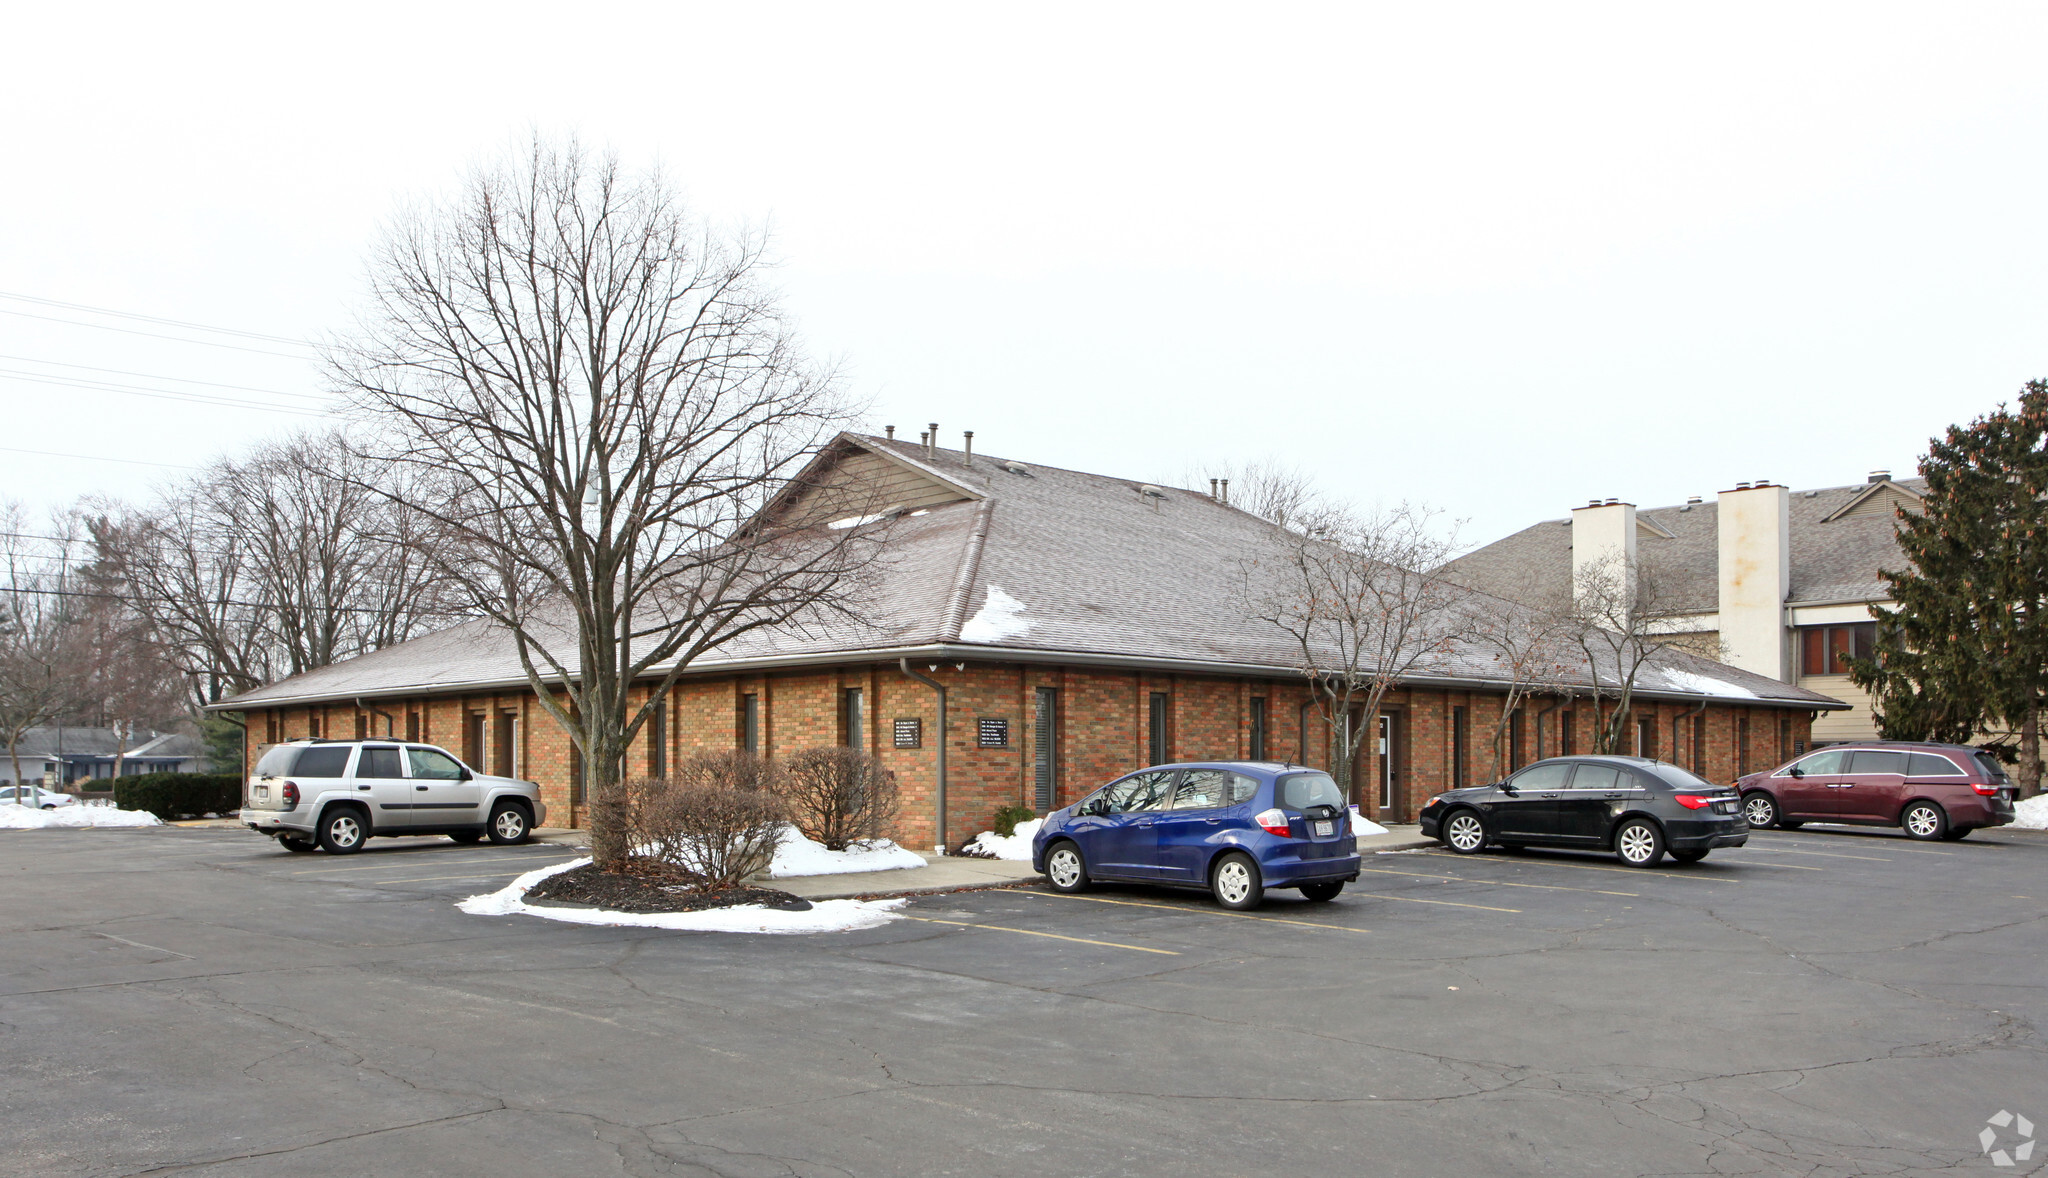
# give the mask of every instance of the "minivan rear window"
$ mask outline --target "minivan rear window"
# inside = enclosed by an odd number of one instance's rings
[[[1282,779],[1279,792],[1279,800],[1282,807],[1299,811],[1313,806],[1324,805],[1340,809],[1345,805],[1343,795],[1334,782],[1326,773],[1313,772],[1293,774]]]
[[[1941,776],[1962,776],[1964,772],[1946,757],[1927,753],[1913,752],[1908,755],[1909,766],[1907,771],[1910,776],[1918,777]]]
[[[2009,783],[2009,778],[2002,764],[1994,757],[1986,753],[1979,752],[1975,754],[1976,761],[1991,782],[2002,785]]]

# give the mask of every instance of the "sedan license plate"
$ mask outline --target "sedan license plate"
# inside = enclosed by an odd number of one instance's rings
[[[1717,801],[1714,805],[1715,812],[1733,814],[1737,809],[1737,803],[1732,800]]]
[[[1313,823],[1313,834],[1318,837],[1328,837],[1334,834],[1334,820],[1320,820]]]

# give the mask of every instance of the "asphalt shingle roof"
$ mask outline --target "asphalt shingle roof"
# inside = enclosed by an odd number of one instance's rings
[[[885,558],[863,603],[861,623],[836,622],[748,634],[692,665],[706,674],[777,661],[829,663],[937,647],[1049,659],[1062,656],[1215,670],[1290,671],[1298,658],[1286,634],[1242,615],[1240,558],[1275,537],[1273,524],[1196,492],[1166,487],[1163,496],[1145,495],[1138,481],[1021,463],[1021,473],[999,458],[942,450],[931,458],[915,443],[864,437],[844,441],[929,471],[979,497],[930,507],[890,522]],[[228,706],[429,692],[522,681],[509,636],[488,623],[471,622],[243,694]],[[1833,700],[1729,667],[1672,654],[1644,673],[1637,689],[1653,694],[1754,698],[1799,706],[1829,708]],[[1429,677],[1488,679],[1492,660],[1475,651],[1452,651],[1431,664]]]

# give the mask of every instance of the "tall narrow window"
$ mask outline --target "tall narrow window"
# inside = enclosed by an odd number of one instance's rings
[[[465,715],[464,762],[473,767],[482,767],[485,763],[485,751],[486,717],[482,712],[470,712]]]
[[[647,764],[649,777],[660,779],[666,775],[667,745],[666,717],[671,698],[664,693],[650,713],[645,728],[648,743]]]
[[[323,735],[322,731],[321,716],[317,711],[308,711],[308,732],[311,739],[321,739]]]
[[[865,738],[864,704],[862,690],[858,688],[849,688],[842,692],[841,714],[842,744],[855,748],[864,748],[867,742]]]
[[[572,803],[583,803],[586,799],[584,760],[581,750],[572,740],[570,744],[570,799]]]
[[[494,738],[492,771],[496,776],[515,777],[518,769],[516,751],[517,747],[516,714],[500,711],[497,716],[492,734]]]
[[[1792,724],[1790,712],[1784,712],[1779,715],[1778,740],[1773,761],[1782,761],[1789,758],[1791,754],[1792,736]]]
[[[1525,712],[1518,707],[1509,717],[1508,744],[1507,756],[1510,770],[1519,769],[1523,763]]]
[[[1452,709],[1450,767],[1452,788],[1461,788],[1468,784],[1467,754],[1468,744],[1468,715],[1466,707],[1458,706]]]
[[[1701,712],[1693,717],[1693,737],[1692,741],[1693,771],[1697,774],[1704,776],[1707,771],[1707,741],[1706,737],[1707,723],[1705,712]]]
[[[1298,708],[1298,740],[1297,763],[1307,764],[1309,756],[1309,735],[1311,728],[1311,719],[1314,706],[1313,702],[1305,702]]]
[[[1169,694],[1162,692],[1153,692],[1150,696],[1149,721],[1149,764],[1156,765],[1169,763],[1169,747],[1167,727],[1169,712]]]
[[[368,715],[360,711],[355,714],[355,738],[359,740],[365,739],[369,736]]]
[[[1746,774],[1750,771],[1751,749],[1750,716],[1745,712],[1738,716],[1737,730],[1738,776]]]
[[[1574,713],[1568,710],[1561,713],[1558,721],[1559,731],[1559,749],[1560,755],[1570,756],[1575,754],[1576,748],[1574,726]]]
[[[1267,759],[1267,701],[1265,697],[1255,696],[1250,698],[1249,758],[1254,761],[1263,761]]]
[[[266,711],[265,716],[265,727],[266,743],[273,744],[278,743],[278,735],[279,729],[278,716],[275,711]]]
[[[417,741],[421,740],[420,723],[420,713],[414,709],[408,709],[407,713],[406,728],[408,741]]]
[[[1042,814],[1054,808],[1056,793],[1055,771],[1057,697],[1055,688],[1038,687],[1035,694],[1036,705],[1033,732],[1034,807]]]
[[[739,710],[739,726],[740,748],[750,753],[760,754],[760,712],[758,695],[750,693],[742,695]]]
[[[1653,715],[1638,717],[1637,732],[1637,755],[1645,758],[1656,759],[1658,755],[1656,719]]]

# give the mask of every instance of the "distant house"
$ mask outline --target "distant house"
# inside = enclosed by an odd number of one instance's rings
[[[30,729],[17,745],[22,775],[29,782],[58,786],[113,777],[120,743],[114,730],[101,727],[48,726]],[[157,772],[196,772],[205,769],[205,755],[198,737],[184,734],[142,733],[119,755],[123,775]],[[0,746],[0,784],[13,784],[14,768],[5,746]]]
[[[840,527],[885,527],[887,558],[876,570],[864,622],[753,633],[694,663],[637,738],[625,771],[656,776],[690,751],[741,748],[776,757],[815,746],[848,745],[873,753],[903,784],[902,838],[928,846],[937,837],[937,794],[946,791],[949,841],[984,830],[1000,806],[1060,807],[1131,768],[1186,759],[1256,759],[1331,765],[1330,729],[1315,712],[1291,642],[1237,605],[1245,555],[1274,540],[1275,526],[1208,494],[872,436],[842,435],[771,506]],[[310,737],[438,741],[480,770],[537,780],[553,818],[579,825],[587,814],[579,757],[530,691],[508,632],[473,621],[267,685],[215,706],[246,714],[252,758],[268,743]],[[1485,653],[1460,649],[1435,655],[1388,696],[1360,761],[1358,801],[1373,815],[1406,820],[1433,794],[1494,769],[1475,746],[1499,725],[1506,689]],[[1723,780],[1804,740],[1812,715],[1842,706],[1830,697],[1676,652],[1645,669],[1633,705],[1660,753]],[[1565,673],[1582,693],[1512,723],[1509,762],[1587,747],[1595,724],[1582,669]]]
[[[1681,505],[1644,509],[1616,499],[1596,500],[1564,517],[1537,523],[1462,557],[1451,566],[1462,583],[1518,601],[1557,600],[1570,593],[1577,575],[1602,559],[1621,554],[1657,578],[1670,631],[1719,641],[1722,658],[1732,666],[1847,702],[1849,709],[1819,715],[1811,728],[1814,743],[1872,738],[1877,731],[1868,696],[1848,679],[1843,659],[1869,655],[1877,630],[1870,609],[1890,601],[1879,572],[1907,566],[1896,540],[1896,510],[1919,511],[1926,483],[1921,479],[1892,479],[1889,471],[1875,471],[1863,483],[1798,491],[1763,480],[1720,492],[1713,503],[1696,497]]]

